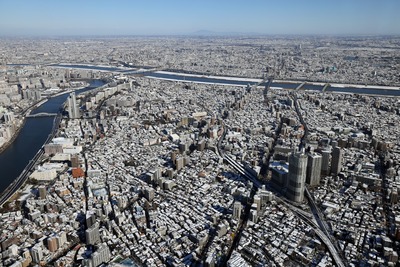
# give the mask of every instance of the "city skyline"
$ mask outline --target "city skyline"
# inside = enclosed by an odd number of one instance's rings
[[[293,34],[305,35],[316,34],[341,35],[395,35],[400,34],[400,19],[395,12],[400,9],[400,1],[386,1],[382,2],[372,1],[296,1],[288,0],[276,2],[268,1],[252,1],[250,6],[247,1],[205,1],[188,3],[180,0],[166,1],[87,1],[83,2],[73,1],[64,2],[46,1],[21,1],[1,1],[0,6],[0,36],[34,36],[49,35],[53,36],[88,35],[171,35],[204,34]]]
[[[29,38],[0,38],[0,191],[0,200],[2,265],[11,267],[42,266],[116,266],[116,263],[146,266],[350,266],[394,266],[399,262],[400,244],[400,130],[396,122],[400,117],[399,36],[372,37],[298,36],[237,36],[191,37],[171,36],[90,38],[58,37],[44,38],[40,36]]]
[[[150,267],[171,266],[237,267],[264,266],[397,266],[400,260],[400,126],[396,123],[400,117],[400,32],[399,1],[363,1],[271,0],[138,1],[118,0],[54,1],[0,0],[0,231],[1,266],[16,267],[39,266],[146,266]]]

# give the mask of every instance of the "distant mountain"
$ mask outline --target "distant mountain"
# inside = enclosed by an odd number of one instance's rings
[[[252,33],[254,32],[249,33],[237,32],[218,32],[207,30],[200,30],[195,32],[189,33],[186,35],[197,36],[243,36],[258,35],[262,35],[258,33]]]
[[[208,30],[201,30],[191,33],[188,34],[190,35],[216,35],[216,32]]]

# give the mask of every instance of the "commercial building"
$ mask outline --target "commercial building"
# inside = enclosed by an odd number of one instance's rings
[[[50,252],[55,252],[58,248],[57,238],[54,235],[53,237],[49,237],[47,240],[47,246]]]
[[[311,153],[308,155],[307,170],[306,179],[306,183],[310,185],[311,186],[315,186],[319,184],[320,182],[321,174],[322,156],[316,153]]]
[[[47,191],[46,186],[39,186],[38,190],[39,192],[39,198],[41,199],[45,199],[47,194]]]
[[[288,182],[287,189],[286,193],[288,198],[289,199],[296,202],[302,202],[304,198],[304,193],[306,177],[307,165],[307,155],[301,152],[295,152],[290,155],[289,160],[289,165]]]
[[[46,155],[50,155],[54,154],[61,153],[63,152],[63,148],[62,144],[58,144],[50,143],[51,144],[47,144],[44,146],[44,150]]]
[[[331,171],[331,175],[336,175],[341,171],[342,165],[342,152],[340,148],[339,147],[335,147],[332,152],[332,158]]]
[[[240,202],[236,201],[235,203],[234,201],[233,214],[233,218],[237,220],[239,220],[241,216],[242,208],[242,206]]]
[[[97,223],[94,224],[94,225],[89,228],[85,231],[86,243],[88,245],[93,245],[97,244],[100,240],[99,228],[99,224]]]
[[[41,247],[37,245],[35,246],[31,249],[31,253],[32,261],[35,263],[40,263],[41,259],[42,261],[43,255],[43,251]]]
[[[322,155],[321,172],[322,175],[329,175],[329,166],[330,162],[331,152],[329,149],[325,149],[321,151]]]
[[[35,179],[39,181],[45,182],[46,181],[51,181],[57,177],[57,171],[54,169],[46,169],[40,168],[42,169],[35,170],[30,176],[30,178]]]
[[[287,186],[288,176],[288,171],[289,167],[287,162],[281,161],[283,162],[274,162],[270,163],[271,177],[272,186],[278,190],[281,190]]]
[[[101,244],[96,251],[92,254],[90,259],[88,259],[84,260],[83,265],[87,267],[96,267],[103,263],[107,263],[110,259],[111,258],[111,254],[109,248],[106,244]]]

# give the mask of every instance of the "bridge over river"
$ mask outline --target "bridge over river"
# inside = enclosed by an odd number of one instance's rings
[[[40,113],[32,114],[25,116],[28,117],[50,117],[55,116],[58,114],[56,113],[50,113],[42,112]]]

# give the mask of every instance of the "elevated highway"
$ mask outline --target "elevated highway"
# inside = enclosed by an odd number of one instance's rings
[[[343,259],[343,255],[341,254],[339,249],[334,241],[331,237],[325,222],[321,218],[318,210],[309,193],[307,189],[306,194],[310,198],[312,203],[310,203],[313,214],[305,211],[293,205],[287,201],[275,195],[275,199],[281,202],[291,210],[297,216],[314,229],[315,233],[320,237],[323,242],[327,247],[335,262],[337,266],[341,267],[345,267],[346,265]],[[224,154],[221,148],[220,148],[222,141],[225,137],[227,129],[227,125],[224,125],[224,130],[222,135],[218,141],[218,153],[224,160],[226,162],[245,178],[253,183],[253,190],[251,191],[256,191],[263,185],[261,181],[257,179],[254,174],[250,172],[240,163],[233,159],[228,155]],[[295,105],[297,106],[297,110],[299,113],[298,107],[297,98],[295,98]],[[302,122],[306,126],[303,119]],[[243,221],[243,225],[245,225]],[[314,214],[317,213],[318,215]]]

